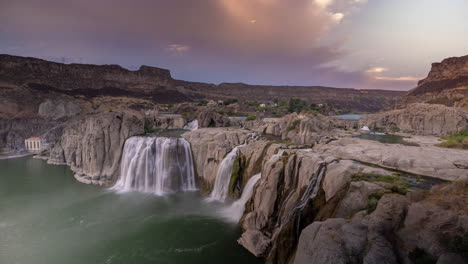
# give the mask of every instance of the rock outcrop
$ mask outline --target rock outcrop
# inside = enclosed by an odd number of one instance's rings
[[[80,107],[76,104],[72,102],[46,100],[40,104],[38,112],[39,116],[46,119],[57,120],[65,118],[72,117],[78,115],[81,111]]]
[[[106,184],[112,183],[116,178],[119,172],[122,153],[124,144],[126,139],[132,136],[144,133],[144,123],[142,118],[131,114],[121,113],[105,113],[96,115],[89,116],[84,119],[70,123],[64,130],[63,134],[59,143],[55,145],[51,152],[50,163],[59,164],[67,164],[75,173],[75,177],[79,180],[85,183]]]
[[[367,115],[363,116],[359,122],[361,126],[367,126],[372,129],[377,129],[391,131],[398,131],[415,133],[425,135],[446,135],[450,133],[468,129],[468,111],[463,109],[434,104],[426,104],[418,103],[409,105],[405,108],[381,113]]]
[[[404,96],[403,103],[405,105],[418,102],[426,102],[436,104],[440,104],[448,106],[454,106],[468,109],[468,56],[461,57],[448,58],[439,63],[433,63],[431,70],[426,78],[418,82],[418,86],[410,91],[407,95]]]
[[[235,147],[244,144],[250,136],[251,132],[242,129],[230,128],[205,128],[185,133],[181,136],[184,138],[191,144],[194,160],[195,170],[201,185],[203,191],[207,192],[211,190],[214,183],[219,165],[226,155]]]
[[[464,86],[468,86],[468,55],[461,57],[454,57],[445,59],[439,63],[433,63],[431,70],[426,78],[418,82],[418,86],[414,89],[409,92],[407,96],[415,96],[427,93],[438,92],[445,90]]]
[[[439,147],[429,146],[418,147],[412,146],[405,146],[397,144],[385,144],[373,141],[354,138],[343,138],[325,145],[316,146],[318,147],[313,149],[325,156],[333,156],[342,159],[348,159],[376,165],[383,167],[402,171],[418,175],[422,175],[449,181],[468,180],[468,170],[456,165],[462,160],[468,160],[468,152],[464,150],[448,149]]]
[[[467,187],[466,183],[433,188],[429,194],[424,194],[419,191],[410,192],[405,196],[398,194],[385,194],[378,203],[374,212],[362,211],[356,213],[348,218],[331,218],[324,221],[318,221],[314,222],[302,231],[294,263],[297,264],[316,263],[426,263],[421,261],[425,260],[429,263],[448,263],[465,263],[460,251],[453,247],[456,236],[466,234],[468,227]]]
[[[237,125],[231,121],[228,117],[220,114],[219,113],[202,111],[197,114],[195,119],[199,120],[198,121],[199,127],[205,128],[212,127],[227,127]]]
[[[326,117],[320,114],[314,115],[308,115],[293,113],[280,118],[267,118],[259,120],[246,122],[246,127],[262,134],[266,134],[275,136],[284,141],[290,141],[299,144],[303,144],[312,145],[318,141],[324,136],[328,136],[334,127],[334,118]]]

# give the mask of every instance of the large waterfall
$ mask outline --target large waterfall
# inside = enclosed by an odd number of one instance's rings
[[[125,144],[121,165],[121,175],[117,182],[113,188],[120,191],[126,191],[135,190],[143,192],[153,193],[157,195],[161,195],[177,191],[191,191],[196,189],[192,155],[190,145],[185,139],[181,138],[149,137],[133,137],[128,139]]]
[[[218,169],[213,190],[208,200],[215,200],[219,201],[224,202],[227,197],[228,193],[229,184],[231,177],[232,173],[233,165],[237,157],[238,151],[239,146],[233,149],[230,153],[228,153],[221,163]]]
[[[238,222],[241,218],[245,210],[245,206],[249,199],[252,197],[255,185],[261,177],[261,173],[256,175],[252,176],[244,187],[242,191],[241,197],[236,201],[228,208],[224,211],[224,216],[233,221]]]

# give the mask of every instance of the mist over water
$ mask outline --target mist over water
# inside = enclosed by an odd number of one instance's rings
[[[75,181],[71,171],[65,166],[48,165],[44,161],[27,158],[0,160],[0,263],[37,264],[65,263],[69,264],[98,263],[159,263],[262,263],[235,242],[240,235],[238,226],[225,221],[219,213],[224,209],[223,205],[205,202],[196,192],[177,193],[164,196],[137,192],[119,193],[100,187],[82,184]]]

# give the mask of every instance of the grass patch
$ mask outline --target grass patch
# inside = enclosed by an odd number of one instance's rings
[[[407,195],[406,194],[411,185],[404,179],[400,176],[402,175],[398,173],[396,173],[392,176],[378,174],[372,173],[357,173],[352,176],[352,181],[357,181],[378,182],[382,182],[392,184],[392,185],[389,190],[390,193],[395,193],[403,195]]]
[[[252,114],[250,114],[248,115],[246,120],[249,121],[256,120],[257,118],[257,116]]]
[[[372,193],[374,194],[370,194],[368,198],[367,211],[368,214],[372,213],[377,207],[379,201],[383,195],[382,193]]]
[[[161,129],[157,128],[153,128],[146,125],[145,126],[144,128],[145,134],[155,133],[161,131]]]
[[[441,138],[445,141],[438,145],[438,146],[449,148],[453,148],[464,149],[468,150],[468,130],[464,130],[454,133],[453,133],[449,136],[443,137]]]

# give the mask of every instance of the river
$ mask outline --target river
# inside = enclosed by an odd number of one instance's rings
[[[120,193],[101,187],[78,183],[68,167],[49,165],[46,162],[29,157],[0,160],[0,263],[11,264],[90,264],[133,263],[137,264],[154,263],[162,264],[193,263],[227,263],[262,263],[260,259],[255,258],[236,242],[240,235],[240,231],[237,225],[223,219],[220,213],[224,209],[222,204],[206,202],[197,192],[185,192],[163,196],[134,192]]]

